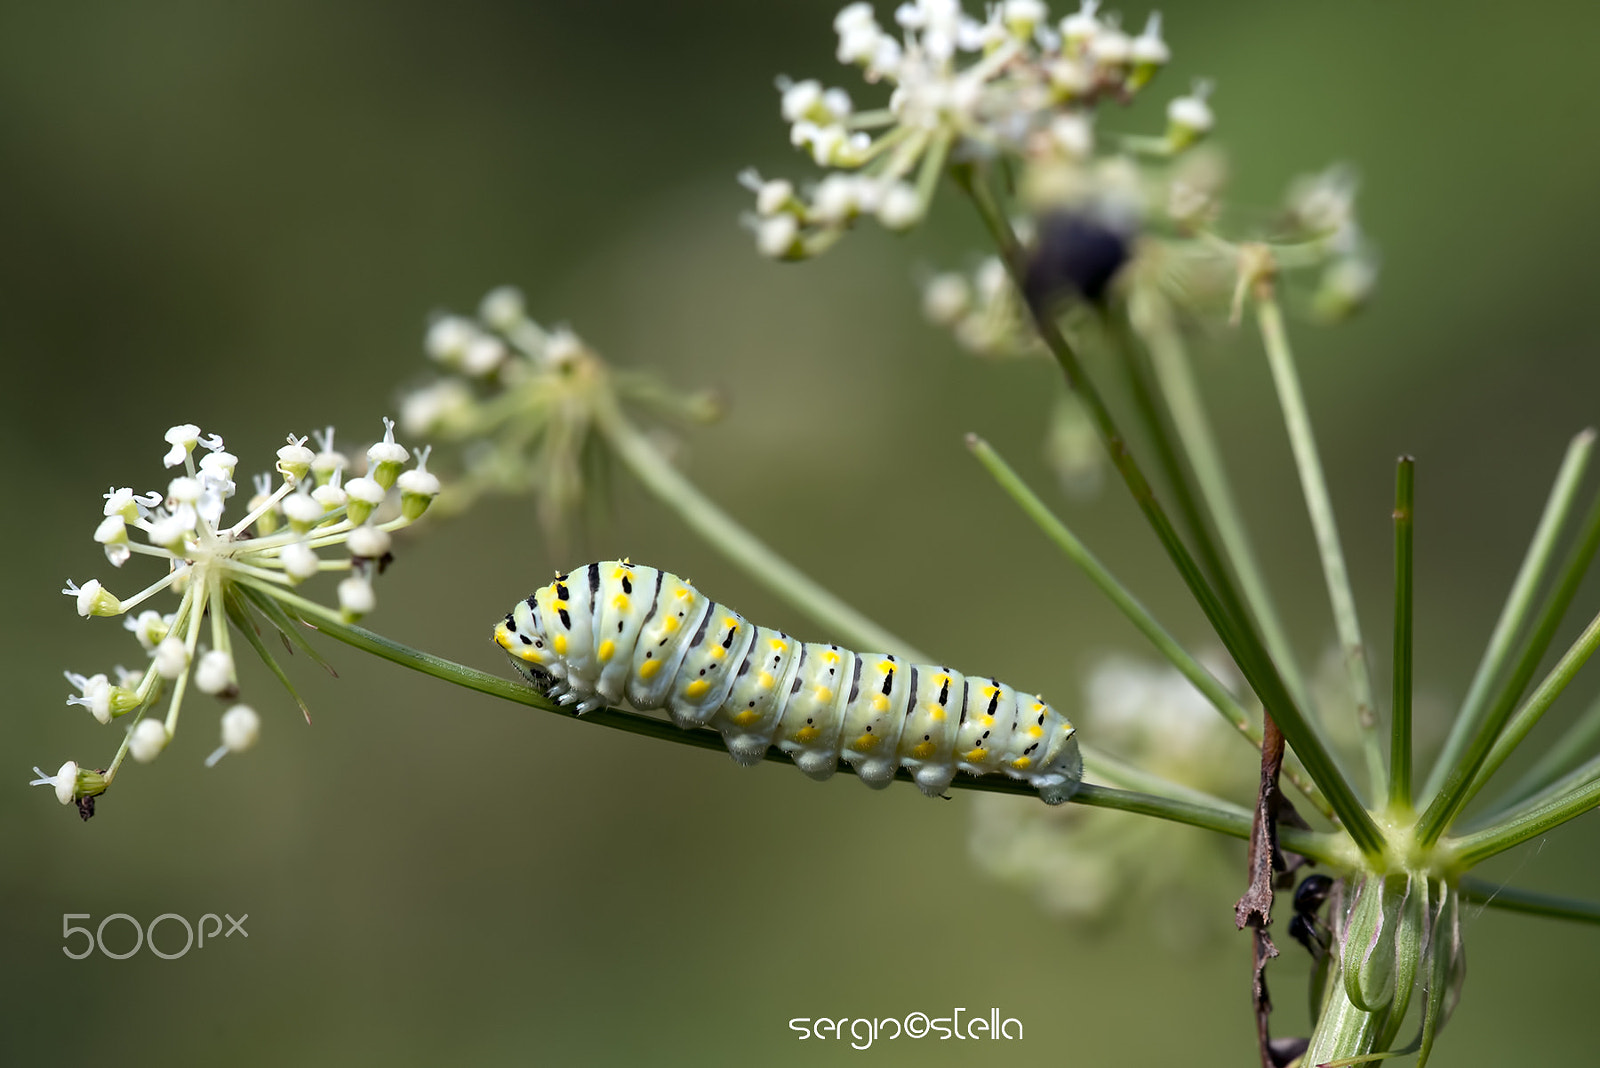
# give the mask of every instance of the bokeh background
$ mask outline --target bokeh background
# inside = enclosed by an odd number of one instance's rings
[[[614,362],[723,392],[727,419],[684,438],[690,472],[769,541],[925,650],[1071,700],[1094,657],[1138,639],[998,496],[960,446],[964,431],[984,432],[1043,486],[1039,442],[1055,382],[1044,364],[980,365],[919,319],[913,280],[919,265],[960,263],[978,235],[952,196],[926,231],[898,240],[866,227],[820,261],[796,267],[760,262],[735,219],[748,206],[736,170],[807,174],[776,115],[775,73],[857,82],[832,60],[831,2],[38,4],[0,4],[0,442],[12,518],[0,526],[6,728],[0,734],[0,1063],[96,1058],[108,1063],[700,1063],[967,1062],[957,1043],[798,1043],[787,1019],[997,1007],[1026,1024],[1026,1040],[981,1050],[1000,1064],[1253,1064],[1244,939],[1228,929],[1237,884],[1195,875],[1200,930],[1177,946],[1154,908],[1068,926],[974,868],[966,852],[973,795],[933,804],[906,787],[871,795],[845,776],[820,786],[776,765],[741,771],[724,757],[612,734],[462,692],[336,647],[337,681],[294,664],[316,716],[309,729],[259,666],[245,665],[245,688],[266,719],[259,748],[207,771],[216,712],[195,699],[170,750],[152,767],[130,767],[89,825],[26,784],[30,765],[109,760],[114,732],[63,706],[62,669],[93,672],[139,655],[115,622],[78,620],[59,585],[110,571],[90,538],[107,485],[159,486],[163,428],[187,420],[224,434],[243,471],[262,468],[285,433],[336,423],[346,443],[369,439],[402,384],[421,376],[425,317],[512,281],[544,321],[569,321]],[[1362,216],[1385,255],[1381,299],[1354,324],[1295,333],[1372,646],[1386,649],[1392,458],[1418,455],[1418,680],[1442,707],[1460,698],[1568,435],[1598,418],[1600,328],[1593,315],[1600,8],[1568,1],[1525,15],[1497,3],[1300,5],[1237,1],[1164,4],[1176,60],[1154,92],[1162,100],[1209,73],[1238,203],[1272,205],[1292,175],[1348,159],[1363,173]],[[754,617],[817,636],[620,477],[606,518],[557,559],[522,502],[498,502],[403,541],[371,624],[409,643],[498,671],[488,626],[554,566],[619,554],[672,568]],[[1438,1050],[1439,1064],[1590,1058],[1600,932],[1472,910],[1466,1000]],[[1248,331],[1207,353],[1206,387],[1269,571],[1309,660],[1332,638],[1302,508],[1260,354]],[[62,957],[61,914],[249,913],[248,933],[175,961]],[[1187,641],[1204,643],[1203,625],[1120,493],[1063,506],[1086,538]],[[1591,816],[1486,871],[1547,891],[1595,896],[1597,825]],[[1303,1018],[1304,964],[1294,949],[1272,979],[1288,1032]],[[958,590],[1000,626],[951,610]],[[1597,689],[1582,678],[1557,723]]]

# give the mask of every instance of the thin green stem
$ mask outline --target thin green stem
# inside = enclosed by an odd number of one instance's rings
[[[1434,842],[1472,794],[1481,787],[1479,772],[1516,708],[1516,704],[1548,648],[1600,544],[1600,495],[1596,498],[1579,539],[1563,565],[1555,588],[1548,596],[1512,672],[1498,692],[1482,724],[1432,800],[1418,823],[1419,840],[1424,846]],[[1593,622],[1541,684],[1542,703],[1535,705],[1530,697],[1533,718],[1521,729],[1525,733],[1566,685],[1594,649],[1587,640],[1597,626]]]
[[[1225,686],[1174,638],[1023,481],[991,445],[974,435],[967,435],[968,448],[1002,488],[1051,541],[1066,555],[1151,643],[1259,752],[1262,742],[1261,729]],[[1290,780],[1326,817],[1333,819],[1333,811],[1319,789],[1296,769],[1288,768]]]
[[[1510,823],[1579,788],[1592,779],[1600,776],[1600,756],[1595,756],[1527,797],[1499,808],[1493,807],[1463,822],[1457,834],[1475,833],[1490,826]]]
[[[1265,579],[1239,509],[1200,392],[1183,339],[1161,298],[1146,295],[1130,299],[1130,315],[1149,352],[1157,381],[1222,546],[1237,575],[1243,595],[1292,696],[1301,707],[1310,708],[1308,693],[1289,639]]]
[[[1525,914],[1596,924],[1600,924],[1600,903],[1545,894],[1501,885],[1471,877],[1460,879],[1460,888],[1463,899],[1488,907]]]
[[[1450,770],[1458,761],[1487,709],[1494,683],[1506,666],[1516,638],[1532,607],[1534,598],[1554,558],[1556,546],[1568,520],[1592,454],[1596,433],[1592,428],[1580,432],[1570,442],[1535,531],[1464,700],[1423,790],[1424,797],[1437,794]]]
[[[1505,810],[1538,793],[1552,784],[1580,759],[1594,748],[1595,741],[1600,738],[1600,698],[1593,700],[1579,718],[1571,724],[1561,737],[1493,806],[1497,810]]]
[[[1171,524],[1110,413],[1084,373],[1075,351],[1069,346],[1048,310],[1029,303],[1035,327],[1071,387],[1076,390],[1094,421],[1111,458],[1137,504],[1213,628],[1326,797],[1358,848],[1370,857],[1382,855],[1384,840],[1372,817],[1351,788],[1316,729],[1291,698],[1271,658],[1247,622],[1232,616],[1209,584]],[[995,241],[1014,283],[1025,292],[1026,264],[1010,225],[985,182],[975,179],[969,170],[955,172]]]
[[[1597,615],[1506,724],[1473,775],[1467,788],[1463,790],[1450,815],[1460,811],[1482,788],[1526,736],[1600,645],[1600,615]]]
[[[1375,796],[1384,794],[1385,771],[1376,726],[1376,714],[1372,684],[1353,594],[1335,516],[1298,373],[1278,303],[1272,294],[1260,294],[1256,303],[1258,323],[1283,414],[1318,549],[1356,712],[1362,745]]]
[[[596,426],[625,465],[655,497],[739,567],[773,593],[792,604],[829,633],[858,648],[899,653],[912,660],[932,662],[903,639],[885,630],[796,568],[708,498],[660,453],[623,415],[615,405],[604,404],[596,412]]]
[[[1410,813],[1412,805],[1412,726],[1413,590],[1413,521],[1415,460],[1408,456],[1401,458],[1397,466],[1395,509],[1393,515],[1395,538],[1394,648],[1390,765],[1390,804],[1398,810]]]
[[[306,600],[303,605],[317,609],[306,623],[329,637],[397,664],[464,688],[569,718],[693,748],[722,751],[726,748],[718,732],[703,728],[686,730],[640,713],[604,708],[579,716],[571,707],[560,705],[533,688],[410,647],[360,627],[340,621],[333,612]],[[1137,813],[1182,823],[1239,838],[1248,837],[1251,824],[1250,815],[1235,807],[1217,808],[1187,800],[1084,783],[1071,800],[1076,803]],[[1347,865],[1350,859],[1341,848],[1340,835],[1285,828],[1281,832],[1283,844],[1291,850],[1335,866]],[[1037,798],[1037,791],[1025,782],[995,775],[976,778],[962,775],[952,782],[952,788],[1012,794]],[[772,747],[763,759],[774,763],[793,764],[791,757]],[[916,780],[903,768],[895,778],[907,782]]]
[[[1600,775],[1573,790],[1514,818],[1473,833],[1452,839],[1447,843],[1459,869],[1466,870],[1491,857],[1536,837],[1600,805]]]

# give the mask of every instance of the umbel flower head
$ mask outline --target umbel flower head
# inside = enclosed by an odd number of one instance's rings
[[[53,777],[37,770],[36,784],[52,785],[63,804],[77,801],[86,820],[94,808],[86,802],[107,789],[127,755],[142,763],[154,760],[172,740],[188,688],[232,702],[239,692],[233,638],[236,629],[287,685],[287,680],[258,635],[262,620],[302,644],[294,620],[313,618],[352,621],[374,608],[373,578],[390,556],[391,532],[420,518],[440,489],[438,479],[426,470],[427,448],[412,454],[393,439],[393,422],[386,419],[384,437],[367,451],[364,473],[346,479],[351,462],[335,449],[332,427],[317,436],[318,451],[293,434],[276,453],[275,474],[259,476],[245,514],[230,524],[222,517],[235,494],[237,457],[225,450],[222,438],[186,423],[166,431],[165,467],[180,469],[162,492],[112,488],[106,494],[94,537],[116,569],[140,555],[162,561],[166,573],[131,597],[117,597],[98,579],[67,583],[63,593],[72,598],[79,616],[120,616],[148,659],[143,671],[116,668],[112,674],[64,673],[76,691],[66,703],[86,709],[102,725],[121,718],[127,725],[122,746],[108,770],[90,773],[70,761]],[[221,718],[222,746],[207,763],[253,744],[260,728],[255,711],[237,704]],[[323,571],[341,572],[337,610],[300,597],[293,589]],[[167,591],[177,596],[177,606],[165,613],[144,604]],[[157,717],[155,707],[165,697],[165,714]]]
[[[528,316],[521,292],[505,285],[484,296],[475,318],[451,314],[435,317],[424,338],[427,357],[445,373],[403,396],[400,421],[406,432],[465,445],[462,474],[442,500],[441,507],[451,513],[464,509],[483,493],[533,494],[546,532],[554,537],[582,501],[601,452],[593,431],[626,402],[638,402],[672,418],[709,422],[719,409],[709,394],[679,395],[648,374],[613,369],[568,326],[544,327]]]

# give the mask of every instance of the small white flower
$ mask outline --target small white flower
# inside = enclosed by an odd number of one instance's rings
[[[282,500],[281,505],[283,512],[293,528],[303,532],[322,520],[326,514],[326,507],[310,493],[306,491],[303,483],[301,490],[290,494]]]
[[[342,472],[336,469],[328,481],[311,492],[310,497],[325,511],[331,511],[347,505],[347,494],[342,485]]]
[[[947,272],[935,276],[927,282],[924,288],[922,305],[925,316],[935,324],[947,327],[954,325],[971,307],[971,291],[967,280],[959,273]]]
[[[876,213],[879,220],[884,226],[892,230],[906,230],[915,225],[922,217],[922,202],[915,189],[907,183],[897,181],[884,189]]]
[[[306,438],[288,435],[288,444],[278,449],[276,469],[292,484],[304,478],[315,458],[311,450],[305,447]]]
[[[858,0],[841,9],[834,19],[833,27],[837,33],[842,33],[865,26],[877,27],[872,4]]]
[[[134,634],[146,652],[152,652],[158,643],[167,637],[174,617],[170,616],[163,617],[158,611],[146,610],[135,616],[125,618],[124,627]]]
[[[1132,41],[1127,34],[1118,29],[1110,27],[1103,27],[1087,43],[1087,54],[1093,62],[1103,67],[1117,67],[1128,63],[1132,53]]]
[[[180,476],[170,481],[168,488],[166,500],[169,507],[175,507],[181,504],[193,504],[198,501],[203,491],[203,487],[199,479],[186,476]]]
[[[120,614],[122,610],[120,601],[102,586],[99,580],[91,579],[80,588],[71,580],[67,580],[67,586],[60,592],[75,598],[77,610],[80,617],[87,618],[92,615],[109,616]]]
[[[584,351],[583,341],[569,328],[562,326],[551,331],[546,342],[545,353],[547,359],[557,367],[568,366],[580,359]]]
[[[454,366],[459,362],[467,346],[480,332],[476,325],[469,320],[458,316],[443,316],[434,320],[425,335],[424,346],[427,355],[432,359],[447,366]]]
[[[199,427],[193,424],[184,424],[170,427],[163,436],[171,447],[163,459],[164,467],[173,467],[182,463],[190,454],[198,442],[200,431]]]
[[[860,197],[861,184],[854,175],[839,173],[830,173],[819,182],[813,194],[811,208],[809,214],[812,219],[823,224],[838,225],[847,222],[861,210]]]
[[[79,691],[79,695],[67,697],[68,706],[80,706],[86,709],[102,724],[109,723],[112,715],[112,685],[105,674],[97,674],[87,677],[68,671],[64,675]]]
[[[789,257],[799,252],[799,224],[793,215],[781,214],[760,220],[755,229],[757,249],[763,255],[773,259]]]
[[[467,344],[460,361],[460,367],[463,372],[471,376],[480,377],[491,373],[503,363],[509,354],[506,345],[497,338],[487,334],[481,334]]]
[[[1060,24],[1060,29],[1063,40],[1063,48],[1071,53],[1079,53],[1095,37],[1102,27],[1097,15],[1100,4],[1099,0],[1082,0],[1081,6],[1078,12],[1063,19]]]
[[[1049,132],[1052,140],[1067,155],[1075,159],[1086,159],[1093,153],[1094,145],[1093,125],[1088,115],[1078,112],[1067,112],[1057,116],[1051,121]]]
[[[302,540],[285,545],[280,552],[279,558],[287,575],[295,581],[303,581],[314,576],[319,571],[319,560],[315,552]]]
[[[166,746],[170,737],[163,722],[153,718],[140,719],[129,735],[129,753],[139,763],[148,763],[154,760]]]
[[[813,114],[820,106],[823,94],[822,86],[818,81],[810,79],[790,84],[781,91],[780,108],[784,120],[793,123],[805,119],[818,117]]]
[[[202,654],[195,667],[194,676],[195,685],[202,692],[214,695],[224,694],[236,688],[234,660],[226,650],[218,649],[211,649]]]
[[[131,555],[131,550],[128,546],[128,536],[125,521],[119,513],[105,516],[94,532],[94,540],[104,546],[108,560],[113,566],[121,567]]]
[[[319,484],[325,484],[349,466],[349,458],[334,448],[334,428],[330,426],[321,431],[313,434],[318,446],[318,450],[313,459],[310,470]]]
[[[130,487],[112,489],[104,495],[106,503],[102,514],[107,517],[118,516],[129,522],[139,519],[138,503]]]
[[[1025,39],[1031,37],[1036,29],[1048,16],[1047,6],[1040,0],[1004,0],[999,9],[1000,18],[1008,30],[1018,38]]]
[[[70,804],[75,798],[79,767],[74,761],[68,761],[62,765],[54,776],[47,776],[36,766],[32,769],[39,777],[32,781],[29,785],[45,785],[53,787],[58,801],[63,805]]]
[[[206,759],[206,766],[213,766],[227,753],[244,751],[252,747],[258,739],[260,731],[260,718],[250,706],[239,704],[228,709],[221,718],[221,729],[222,745]]]
[[[378,559],[389,551],[392,540],[390,534],[367,523],[350,532],[346,543],[353,556],[370,559]]]
[[[369,580],[359,575],[352,575],[339,583],[337,592],[341,613],[348,621],[352,621],[372,611],[375,606],[375,594]]]
[[[415,520],[424,512],[441,490],[440,480],[425,468],[431,452],[431,446],[424,446],[417,451],[415,468],[401,473],[396,483],[401,495],[402,516],[408,520]]]
[[[490,291],[480,302],[478,314],[484,322],[496,330],[509,331],[521,324],[526,318],[526,309],[524,297],[520,290],[513,286],[503,285]]]
[[[1151,12],[1142,33],[1132,41],[1130,49],[1130,58],[1135,65],[1160,66],[1169,62],[1171,57],[1170,50],[1161,36],[1161,16],[1159,12]]]
[[[400,424],[408,434],[419,435],[433,433],[457,419],[470,413],[474,402],[471,390],[458,378],[445,378],[407,394],[401,402]]]
[[[189,665],[189,655],[183,640],[174,635],[169,635],[158,642],[153,651],[153,659],[155,670],[159,676],[170,681],[181,677]]]
[[[1169,103],[1167,110],[1169,126],[1168,138],[1174,148],[1181,149],[1209,133],[1214,126],[1215,120],[1207,99],[1212,89],[1212,83],[1202,80],[1195,83],[1189,95],[1176,98]]]
[[[386,429],[382,440],[372,445],[367,451],[368,465],[368,476],[386,489],[392,485],[402,466],[409,458],[409,452],[401,445],[395,442],[393,434],[394,421],[386,417],[382,420]]]
[[[383,501],[387,493],[386,488],[373,478],[362,476],[351,480],[344,488],[348,497],[347,514],[351,522],[358,525],[365,522],[372,513]]]

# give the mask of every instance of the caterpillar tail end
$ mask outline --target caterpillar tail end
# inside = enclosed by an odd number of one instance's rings
[[[1049,772],[1039,775],[1034,781],[1044,802],[1052,806],[1066,803],[1076,794],[1082,781],[1083,767],[1081,752],[1075,734],[1068,738],[1057,760],[1053,762]]]

